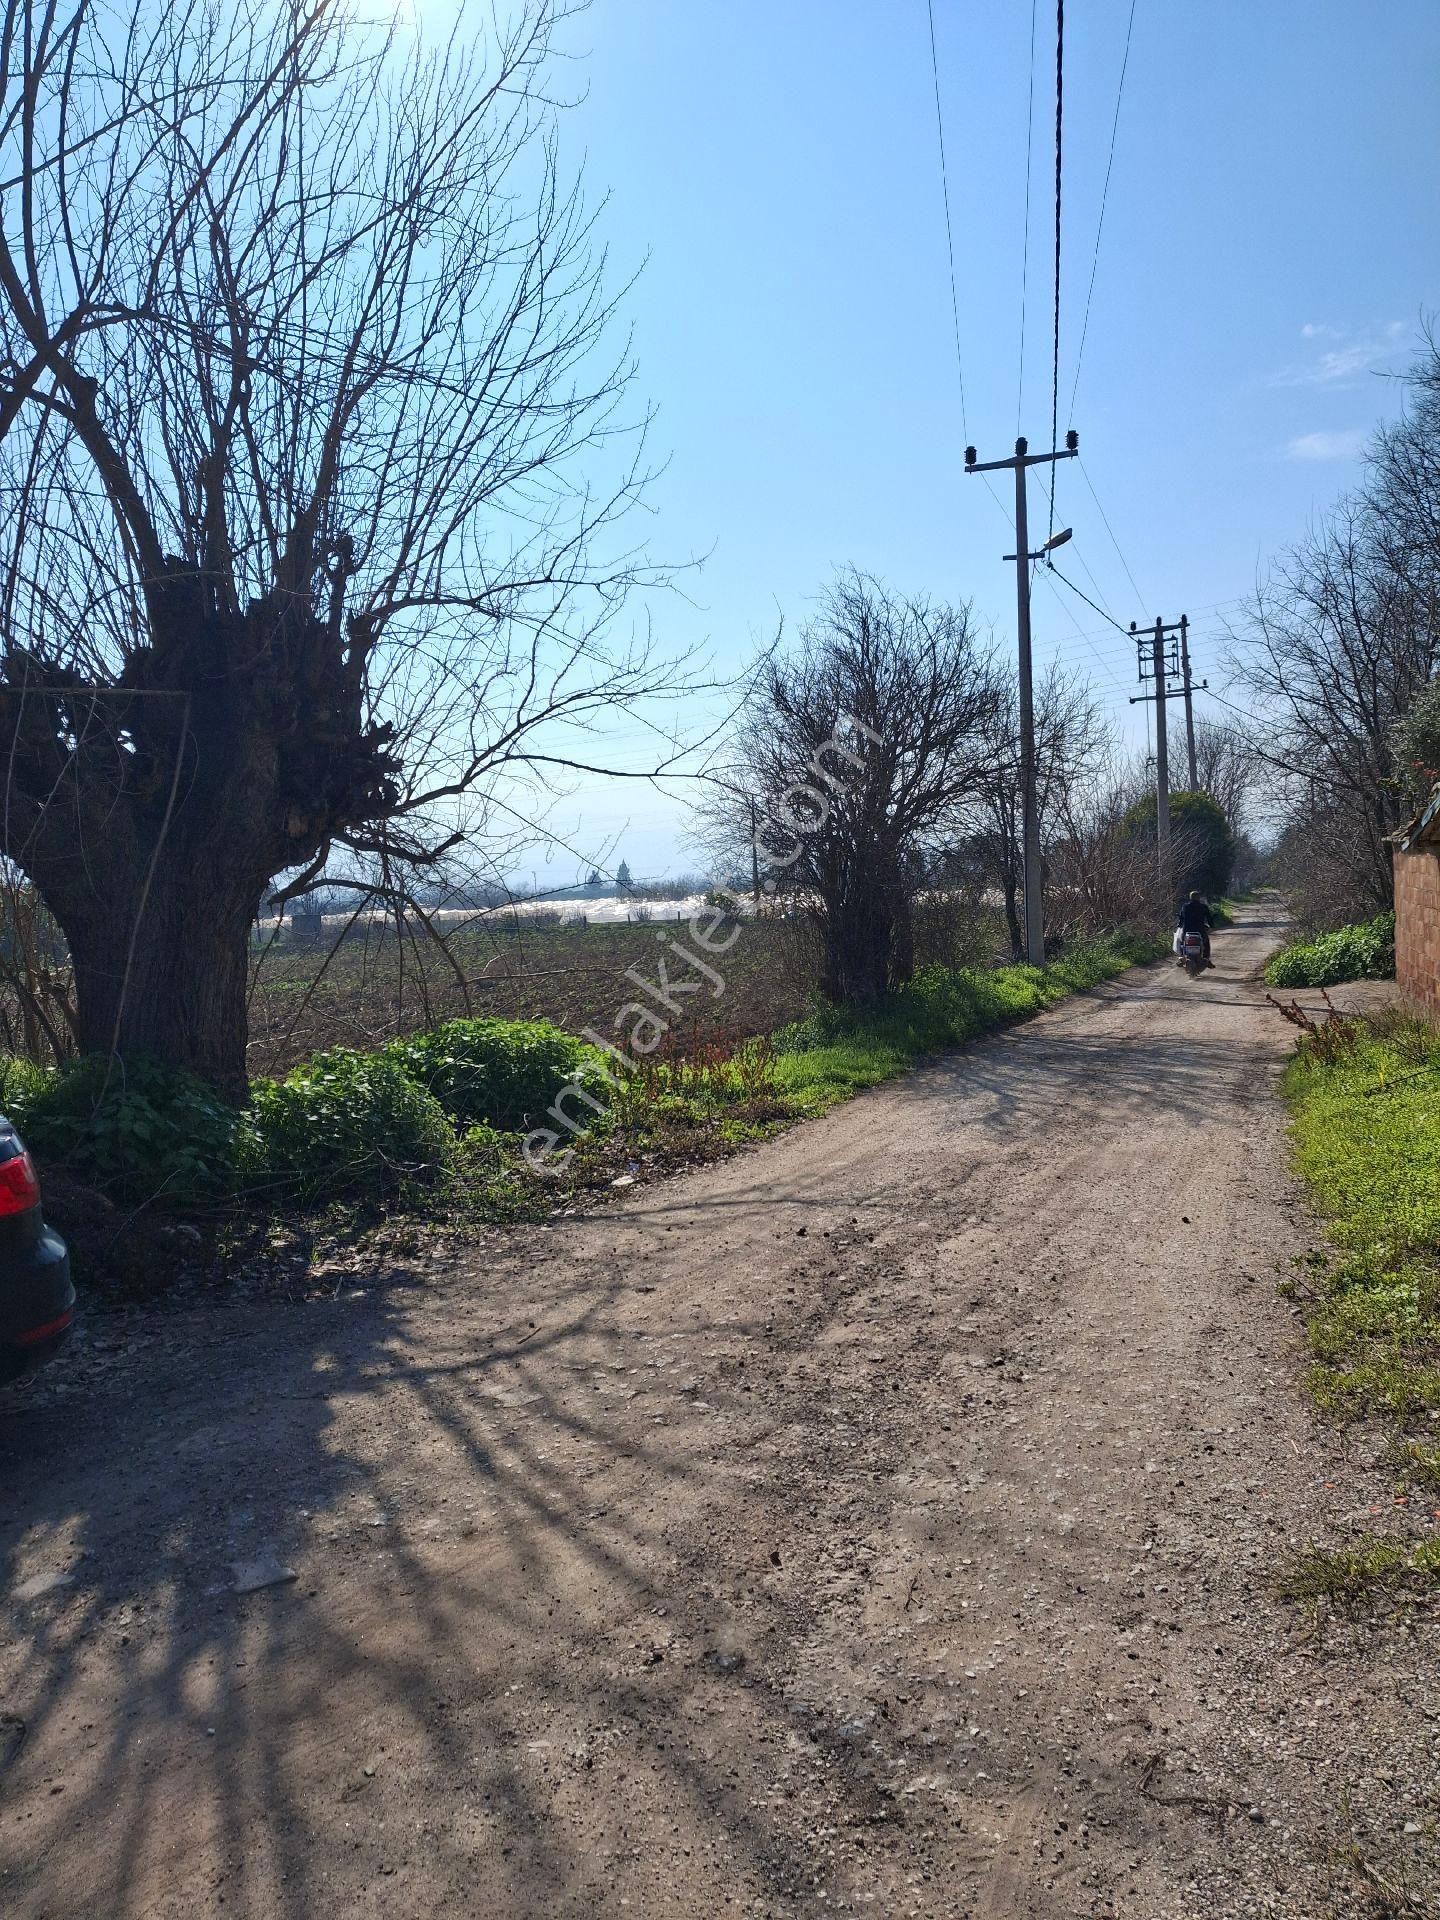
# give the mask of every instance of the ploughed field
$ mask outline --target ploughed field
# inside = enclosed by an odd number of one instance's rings
[[[339,1045],[370,1048],[393,1036],[462,1014],[547,1019],[573,1033],[590,1026],[608,1037],[622,1006],[644,995],[630,971],[653,982],[667,953],[661,939],[685,938],[685,925],[656,911],[645,923],[464,929],[447,935],[442,946],[418,928],[400,940],[393,927],[358,929],[338,941],[329,929],[324,941],[303,941],[288,929],[281,943],[257,954],[251,998],[250,1072],[271,1075],[320,1048]],[[723,992],[703,981],[674,1022],[678,1046],[724,1033],[741,1037],[772,1030],[804,1015],[814,975],[799,928],[782,922],[748,922],[718,965]]]

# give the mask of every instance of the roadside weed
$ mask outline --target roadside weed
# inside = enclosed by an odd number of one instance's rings
[[[1302,1047],[1286,1074],[1284,1087],[1291,1104],[1297,1164],[1323,1217],[1337,1257],[1327,1268],[1315,1268],[1316,1291],[1307,1327],[1316,1363],[1309,1378],[1317,1400],[1328,1410],[1346,1418],[1380,1410],[1401,1417],[1440,1407],[1440,1071],[1440,1037],[1412,1020],[1394,1016],[1358,1025],[1348,1049],[1324,1058],[1312,1047]]]
[[[1384,1539],[1330,1551],[1315,1551],[1299,1557],[1275,1582],[1282,1599],[1313,1603],[1323,1600],[1349,1604],[1379,1592],[1419,1597],[1440,1590],[1440,1537],[1423,1540]]]

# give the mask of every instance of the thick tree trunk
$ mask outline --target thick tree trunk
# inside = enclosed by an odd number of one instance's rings
[[[109,913],[86,913],[66,927],[74,968],[80,1045],[84,1051],[147,1057],[197,1074],[237,1104],[246,1098],[247,993],[250,940],[260,889],[237,891],[232,878],[211,868],[183,875],[181,888],[152,889],[136,924],[140,886]]]
[[[87,1050],[146,1056],[195,1072],[237,1102],[245,1097],[247,963],[251,930],[266,884],[275,875],[320,857],[335,834],[354,823],[386,818],[396,799],[388,729],[363,722],[358,669],[347,648],[297,601],[252,602],[243,616],[222,615],[197,604],[203,584],[179,573],[150,591],[157,639],[130,655],[118,685],[21,697],[27,678],[41,678],[36,662],[12,650],[0,688],[0,751],[8,751],[11,802],[0,822],[4,850],[27,872],[65,934],[74,966],[80,1044]],[[44,678],[63,682],[64,669],[46,668]]]
[[[906,951],[897,956],[897,895],[894,887],[870,877],[863,886],[850,885],[835,900],[827,900],[824,922],[826,956],[825,995],[840,1004],[868,1008],[880,1005],[897,980],[897,958],[909,967],[908,929],[900,944]]]

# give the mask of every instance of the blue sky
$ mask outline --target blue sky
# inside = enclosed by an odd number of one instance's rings
[[[709,555],[680,598],[662,595],[651,610],[666,642],[706,641],[730,669],[784,617],[797,626],[835,566],[855,562],[902,589],[963,600],[1013,649],[1014,589],[1009,519],[962,466],[967,436],[987,459],[1010,453],[1018,426],[1038,448],[1049,433],[1053,222],[1054,4],[1037,4],[1024,387],[1020,383],[1031,9],[1020,0],[934,0],[956,257],[966,409],[962,426],[925,0],[599,0],[569,30],[583,102],[561,119],[562,149],[609,202],[602,223],[617,277],[645,263],[629,303],[640,369],[637,393],[657,407],[653,446],[670,462],[651,497],[650,548],[668,560]],[[1191,613],[1198,673],[1217,666],[1222,623],[1268,561],[1358,477],[1357,450],[1399,393],[1378,374],[1405,364],[1424,314],[1440,309],[1440,5],[1433,0],[1138,1],[1076,404],[1070,407],[1130,0],[1073,0],[1067,9],[1060,431],[1079,429],[1083,464],[1135,580],[1133,585],[1075,465],[1059,470],[1057,523],[1075,527],[1064,570],[1123,621]],[[686,863],[681,805],[626,784],[586,786],[556,808],[555,831],[589,850],[614,838],[638,876]],[[1141,740],[1129,643],[1080,603],[1037,588],[1036,649],[1084,669]],[[1040,481],[1032,490],[1032,527],[1048,515]],[[551,875],[569,879],[574,858],[560,854]]]

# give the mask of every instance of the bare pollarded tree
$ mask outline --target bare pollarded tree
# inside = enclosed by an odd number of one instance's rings
[[[246,948],[259,901],[277,874],[304,888],[333,860],[422,866],[454,839],[458,807],[514,773],[592,762],[600,751],[581,737],[619,704],[680,693],[687,674],[615,621],[643,566],[615,530],[643,484],[643,426],[623,410],[630,372],[587,208],[561,172],[547,78],[563,3],[521,0],[432,51],[321,1],[7,0],[0,55],[0,749],[5,767],[0,852],[31,877],[64,930],[73,957],[80,1043],[189,1065],[235,1095],[244,1087]]]

